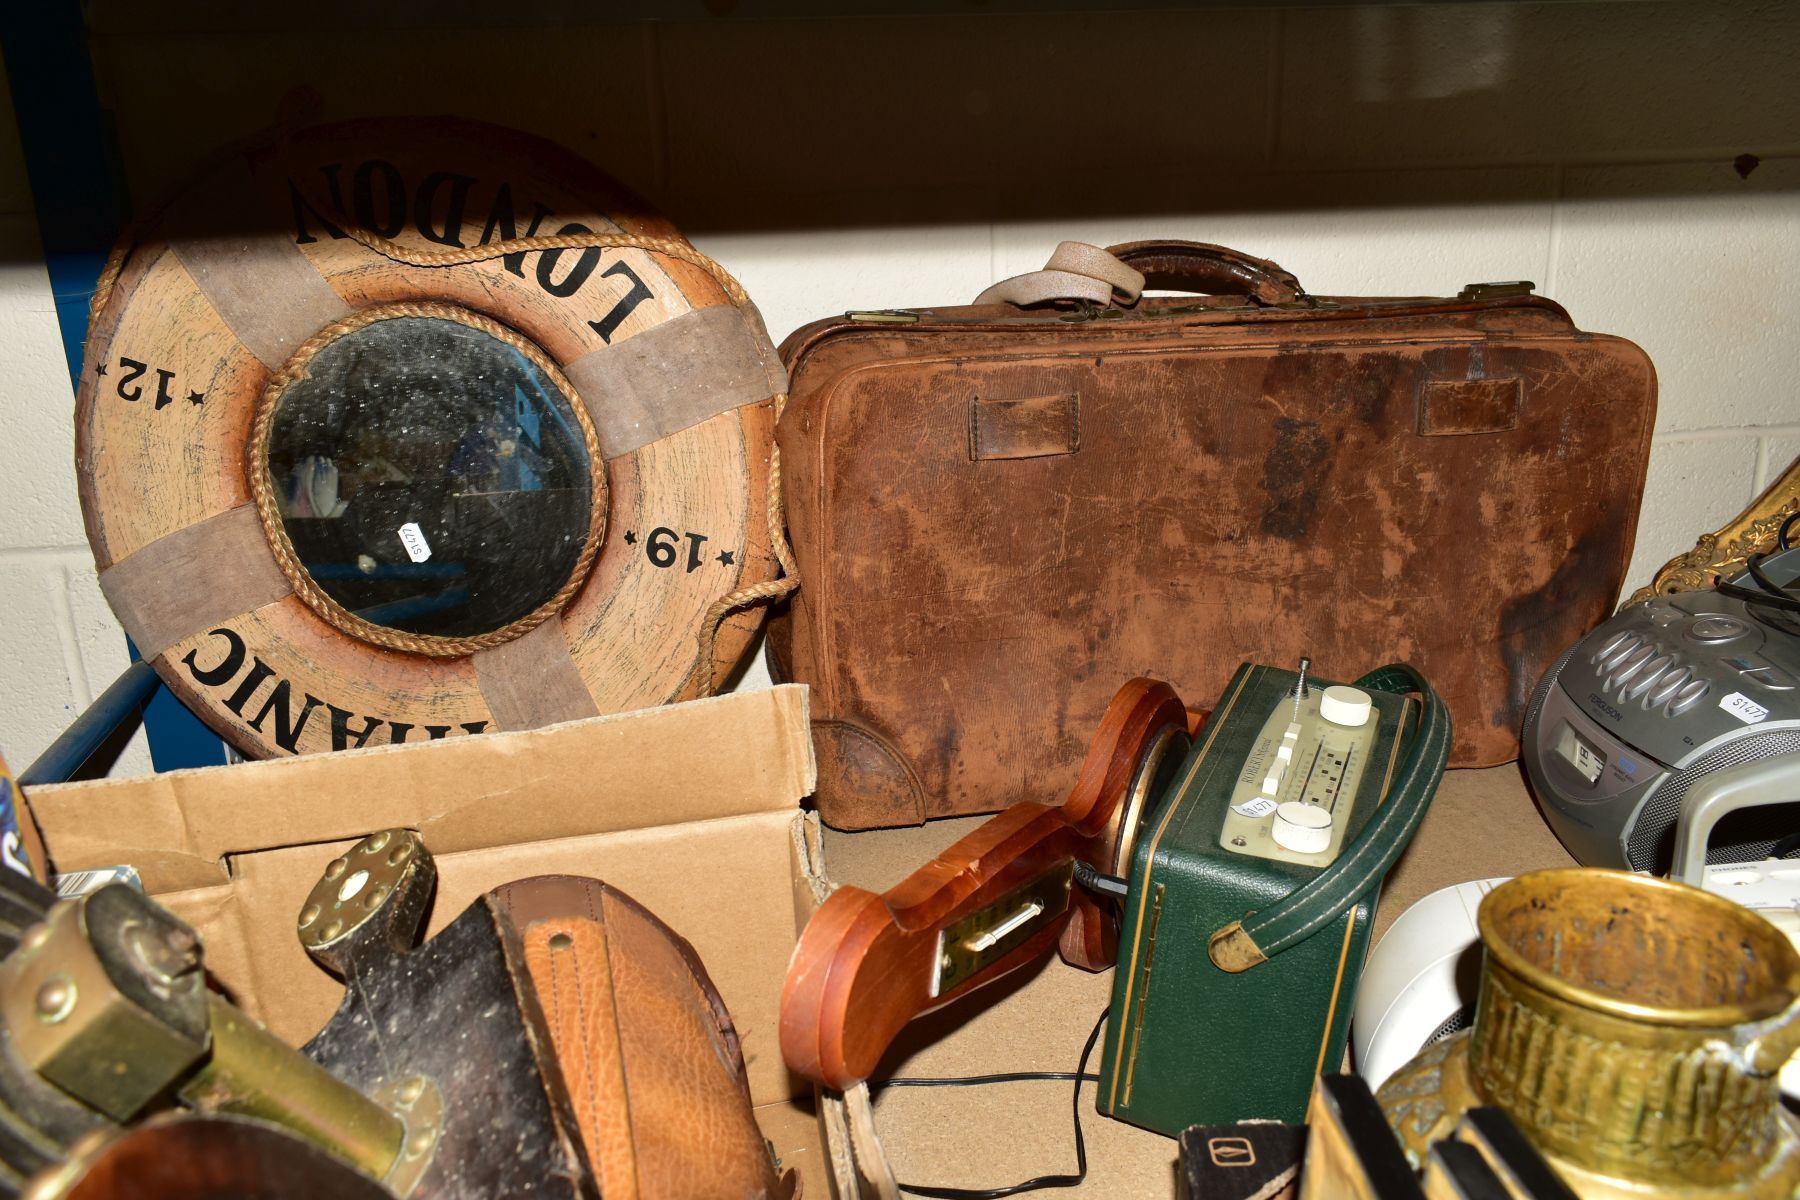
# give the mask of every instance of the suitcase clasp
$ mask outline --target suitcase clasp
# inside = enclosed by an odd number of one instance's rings
[[[857,322],[883,324],[913,324],[921,320],[918,313],[890,309],[888,310],[851,310],[844,313],[845,319]]]
[[[1058,320],[1075,323],[1104,319],[1115,319],[1124,316],[1123,310],[1115,307],[1101,307],[1086,299],[1076,298],[1076,311],[1058,314]]]
[[[1521,280],[1471,283],[1464,285],[1457,298],[1461,300],[1482,300],[1529,295],[1535,290],[1535,282]]]

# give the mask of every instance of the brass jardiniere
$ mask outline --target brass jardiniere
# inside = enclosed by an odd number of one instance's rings
[[[1504,1108],[1582,1197],[1790,1197],[1800,1194],[1800,1124],[1781,1107],[1776,1073],[1800,1043],[1800,955],[1781,932],[1747,909],[1687,885],[1622,872],[1583,868],[1529,873],[1495,889],[1482,903],[1477,920],[1486,955],[1473,1030],[1430,1047],[1381,1087],[1380,1102],[1414,1162],[1474,1104]]]

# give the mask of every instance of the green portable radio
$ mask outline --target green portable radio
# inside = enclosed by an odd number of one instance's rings
[[[1238,669],[1188,755],[1117,859],[1130,870],[1097,1101],[1101,1113],[1174,1136],[1190,1125],[1258,1119],[1301,1122],[1315,1075],[1339,1069],[1380,882],[1415,831],[1442,777],[1450,740],[1450,718],[1440,698],[1410,666],[1385,666],[1348,687],[1307,680],[1305,659],[1299,672],[1247,664]]]

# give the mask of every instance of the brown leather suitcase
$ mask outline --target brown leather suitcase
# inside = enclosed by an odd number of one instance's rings
[[[1047,270],[996,285],[974,306],[851,314],[802,327],[782,347],[792,386],[779,430],[787,519],[803,586],[770,628],[773,671],[811,686],[820,813],[840,829],[902,824],[1063,796],[1109,697],[1133,675],[1167,679],[1188,698],[1213,697],[1241,660],[1289,664],[1305,653],[1329,676],[1349,679],[1382,662],[1409,661],[1434,683],[1453,712],[1455,767],[1511,760],[1530,691],[1558,654],[1612,610],[1633,544],[1654,418],[1655,372],[1633,343],[1576,329],[1564,309],[1521,284],[1471,284],[1456,298],[1311,297],[1276,264],[1198,242],[1138,242],[1102,252],[1066,242]],[[1138,298],[1138,282],[1205,295]]]

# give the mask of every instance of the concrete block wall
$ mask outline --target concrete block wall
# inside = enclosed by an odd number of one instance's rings
[[[0,411],[6,430],[0,448],[0,652],[0,752],[15,772],[23,770],[50,741],[129,665],[126,642],[98,588],[76,495],[72,422],[73,395],[48,279],[41,257],[31,199],[7,91],[0,119]],[[150,771],[148,747],[140,730],[117,763],[121,774]]]
[[[993,280],[1036,267],[1063,237],[1102,243],[1163,235],[1226,243],[1282,263],[1318,294],[1451,294],[1466,281],[1531,278],[1587,328],[1636,339],[1657,363],[1662,391],[1647,494],[1628,588],[1740,509],[1800,452],[1800,5],[1754,0],[1639,0],[977,14],[605,23],[546,0],[507,8],[445,0],[426,9],[325,0],[303,34],[263,5],[98,0],[88,7],[102,95],[117,115],[125,175],[135,196],[152,199],[183,179],[211,149],[291,113],[319,120],[440,112],[516,126],[565,142],[637,189],[746,282],[776,336],[832,311],[968,300]],[[0,454],[8,504],[0,518],[0,586],[13,601],[0,628],[0,748],[21,767],[124,665],[123,641],[98,595],[75,501],[68,385],[10,114],[0,114]],[[118,769],[149,769],[140,747]]]

